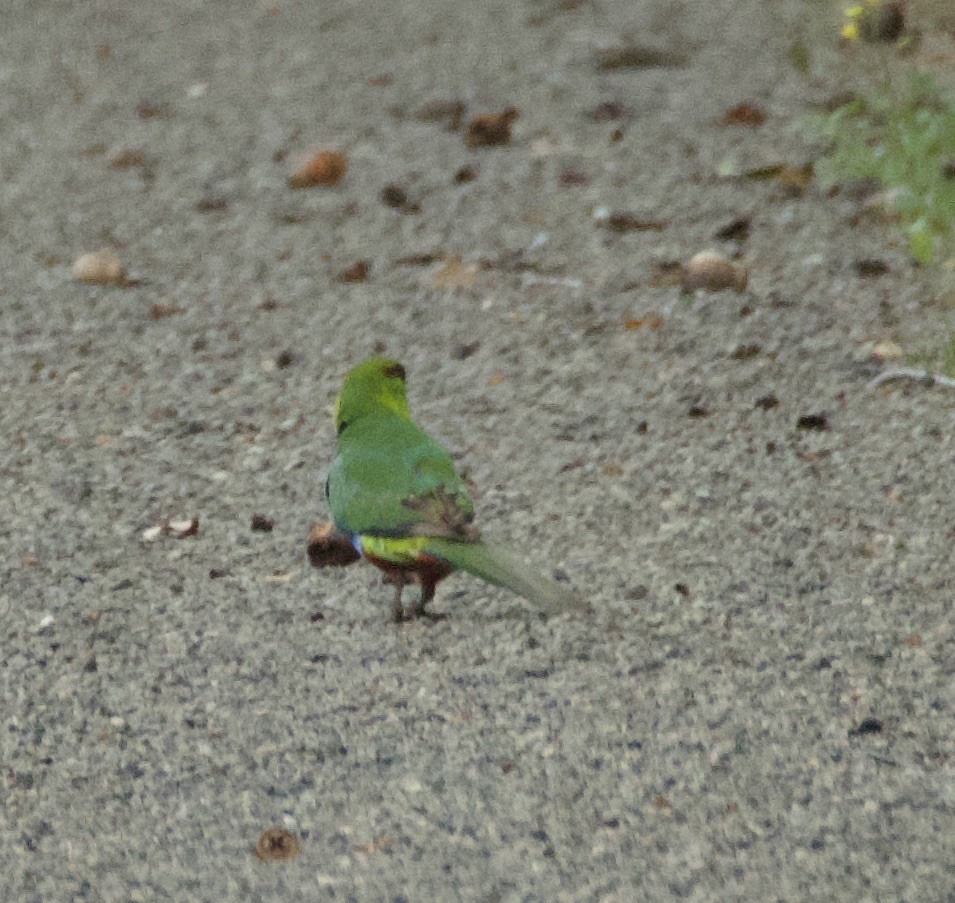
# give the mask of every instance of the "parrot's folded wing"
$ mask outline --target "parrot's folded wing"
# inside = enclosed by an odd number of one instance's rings
[[[502,546],[486,542],[456,542],[435,538],[425,547],[425,551],[449,562],[452,566],[524,597],[545,614],[556,614],[567,610],[591,612],[589,604],[583,600],[568,586],[535,572],[520,559]]]

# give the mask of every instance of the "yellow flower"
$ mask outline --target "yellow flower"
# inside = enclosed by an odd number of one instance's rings
[[[841,36],[846,40],[853,41],[859,39],[859,21],[863,18],[865,10],[863,3],[857,3],[848,7],[844,11],[845,22],[841,29]],[[872,7],[880,1],[878,0],[864,0],[865,5]]]

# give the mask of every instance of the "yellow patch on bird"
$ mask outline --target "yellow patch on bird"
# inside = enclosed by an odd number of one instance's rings
[[[430,537],[386,537],[361,535],[360,539],[362,552],[367,555],[397,564],[413,564],[418,561],[422,550],[428,545]]]
[[[405,419],[410,419],[410,409],[406,399],[385,388],[376,395],[376,401],[394,413]]]

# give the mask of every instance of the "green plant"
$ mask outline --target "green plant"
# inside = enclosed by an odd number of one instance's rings
[[[901,89],[889,82],[870,96],[853,99],[829,113],[810,117],[807,123],[810,133],[822,138],[826,146],[825,156],[820,165],[823,177],[835,181],[850,179],[874,179],[883,186],[892,209],[908,233],[911,253],[920,262],[931,262],[942,246],[949,245],[955,236],[955,99],[945,94],[930,74],[918,72],[911,74],[906,85]]]
[[[942,344],[931,349],[926,349],[905,355],[906,363],[924,372],[926,376],[941,376],[950,381],[955,379],[955,331],[944,340]]]

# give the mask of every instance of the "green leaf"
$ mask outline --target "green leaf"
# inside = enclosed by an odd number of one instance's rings
[[[915,259],[924,264],[930,262],[933,256],[935,240],[927,220],[923,215],[909,227],[910,245],[910,251]]]

